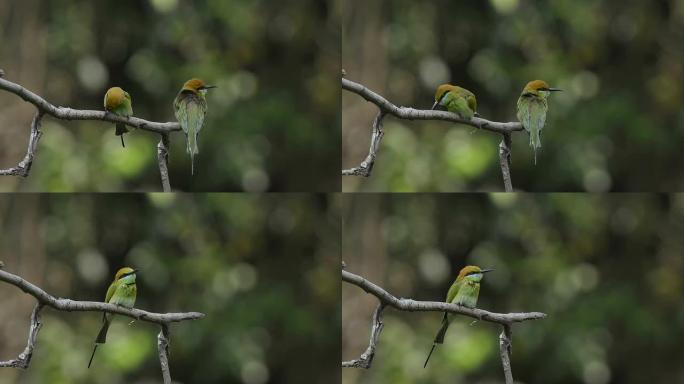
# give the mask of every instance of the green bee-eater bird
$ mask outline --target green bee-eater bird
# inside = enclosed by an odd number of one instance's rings
[[[110,285],[106,294],[105,302],[118,305],[129,308],[133,307],[135,302],[137,293],[136,282],[136,274],[138,271],[129,267],[125,267],[120,269],[116,272],[114,280]],[[95,344],[88,366],[90,368],[94,355],[99,344],[106,343],[107,332],[114,315],[112,314],[104,313],[102,326],[95,341]]]
[[[204,81],[195,78],[186,81],[174,100],[174,107],[175,115],[183,130],[186,136],[187,150],[191,157],[191,173],[194,174],[194,156],[199,153],[197,142],[198,135],[203,125],[205,116],[207,112],[207,104],[205,96],[208,89],[217,87],[215,86],[205,85]]]
[[[131,96],[120,87],[113,87],[108,89],[104,97],[104,106],[105,110],[120,116],[132,116],[133,114]],[[129,130],[125,124],[120,123],[116,123],[116,128],[115,135],[120,136],[122,145],[125,148],[123,134],[129,132]]]
[[[492,269],[482,269],[477,266],[465,266],[460,272],[454,283],[451,286],[447,293],[446,302],[461,305],[470,308],[475,308],[477,303],[480,287],[480,283],[485,273],[493,271]],[[434,349],[437,344],[443,344],[445,334],[448,328],[450,320],[448,313],[445,312],[442,321],[441,327],[434,340],[432,348],[424,364],[425,368]]]
[[[536,163],[536,153],[538,148],[541,148],[541,134],[545,124],[548,107],[547,98],[551,92],[558,91],[562,89],[552,88],[544,81],[540,80],[533,80],[526,84],[517,102],[517,118],[522,124],[525,130],[529,133],[530,141],[530,146],[534,151],[535,165]]]
[[[477,111],[477,103],[475,95],[467,89],[449,84],[442,84],[437,89],[435,95],[435,102],[432,107],[433,110],[440,106],[445,108],[449,111],[458,114],[461,118],[470,120],[474,116],[478,116]]]

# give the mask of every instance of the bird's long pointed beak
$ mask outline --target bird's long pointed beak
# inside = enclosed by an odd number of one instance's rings
[[[436,101],[435,102],[432,107],[431,110],[435,110],[439,103],[440,102]]]
[[[215,85],[205,85],[204,88],[205,89],[217,88],[217,86]]]
[[[485,273],[494,271],[494,269],[484,269],[479,272],[481,273]]]
[[[563,91],[562,89],[556,88],[549,88],[549,91]]]

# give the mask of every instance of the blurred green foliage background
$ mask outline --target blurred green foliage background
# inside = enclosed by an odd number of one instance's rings
[[[171,325],[170,368],[175,383],[328,383],[339,380],[340,339],[339,226],[339,201],[322,195],[291,194],[248,196],[243,194],[175,195],[156,194],[47,196],[29,194],[0,197],[0,258],[5,264],[5,270],[19,275],[55,296],[81,300],[101,301],[116,270],[125,264],[139,269],[137,308],[158,312],[200,311],[207,315],[204,319]],[[42,328],[29,370],[0,368],[0,383],[157,383],[162,381],[156,344],[159,327],[140,321],[128,326],[130,320],[117,315],[109,332],[108,342],[100,347],[90,369],[86,367],[102,319],[99,313],[65,313],[46,308],[42,311]],[[0,282],[0,360],[15,358],[25,347],[30,314],[36,300],[13,286]]]
[[[205,0],[188,2],[176,0],[99,1],[73,0],[0,1],[0,68],[5,69],[7,79],[20,84],[54,104],[81,109],[102,109],[103,95],[110,86],[120,86],[132,94],[134,115],[154,121],[174,121],[172,101],[185,80],[195,76],[219,87],[208,94],[209,112],[199,142],[200,152],[192,178],[182,132],[171,135],[170,177],[173,189],[191,191],[339,191],[340,128],[339,107],[339,20],[326,0]],[[112,125],[97,121],[73,122],[46,117],[37,157],[29,179],[0,178],[0,191],[156,191],[161,189],[156,158],[157,135],[139,131],[127,136],[127,149],[122,149]],[[3,90],[0,94],[0,168],[15,166],[24,156],[34,106]]]
[[[347,0],[342,8],[343,66],[350,80],[360,82],[399,105],[430,109],[437,84],[449,82],[463,86],[477,94],[479,110],[483,117],[497,121],[515,121],[516,100],[527,81],[539,78],[566,91],[551,95],[542,149],[535,167],[527,133],[513,134],[512,173],[514,188],[531,191],[678,191],[684,188],[681,145],[684,140],[684,47],[684,2],[680,0],[628,1],[557,0],[549,1],[491,0],[475,1]],[[504,190],[497,158],[500,136],[445,122],[402,121],[391,116],[385,119],[386,134],[371,178],[345,177],[342,185],[345,191],[421,191]],[[343,169],[355,166],[367,155],[372,120],[378,108],[352,93],[343,91]]]
[[[486,195],[344,195],[342,204],[343,230],[342,256],[348,271],[359,274],[398,297],[441,302],[461,267],[470,264],[496,269],[483,280],[478,307],[495,312],[541,311],[549,314],[546,319],[513,325],[512,370],[517,383],[599,384],[678,383],[684,379],[682,340],[684,336],[684,241],[684,195],[601,195],[587,194],[515,195],[502,193]],[[502,383],[503,377],[498,346],[499,326],[483,321],[470,326],[472,319],[461,317],[452,323],[443,345],[437,347],[426,370],[422,367],[443,316],[435,312],[409,313],[387,308],[384,315],[384,328],[371,370],[343,369],[343,383]],[[379,301],[355,286],[344,283],[342,290],[343,360],[355,359],[367,347],[372,314]]]

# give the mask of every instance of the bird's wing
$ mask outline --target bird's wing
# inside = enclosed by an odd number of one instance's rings
[[[120,105],[112,109],[111,112],[121,116],[130,116],[133,114],[132,107],[130,101],[126,100],[123,101]]]
[[[198,134],[202,127],[203,123],[206,113],[206,101],[197,96],[193,96],[192,102],[188,101],[187,106],[188,121],[191,126],[195,127],[195,134]]]
[[[462,96],[453,95],[448,101],[447,107],[450,111],[455,112],[462,118],[467,117],[472,114],[467,112],[471,109],[466,99]]]
[[[112,282],[109,287],[106,294],[105,303],[109,303],[116,290],[116,288],[119,286],[115,283],[117,282]]]
[[[477,103],[475,95],[471,92],[467,90],[464,89],[464,98],[466,99],[468,107],[474,112],[478,111],[477,110]]]
[[[519,120],[523,125],[525,129],[529,131],[531,130],[536,131],[542,128],[545,124],[546,110],[546,105],[544,101],[536,97],[523,95],[519,98],[517,106],[517,116]],[[535,115],[539,117],[536,119],[531,118]]]
[[[122,104],[124,115],[125,116],[131,116],[133,115],[132,104],[132,100],[130,99],[125,98],[123,103]]]
[[[545,126],[546,115],[547,109],[547,104],[546,100],[539,100],[536,104],[535,102],[533,107],[538,114],[538,118],[536,123],[537,123],[540,130]]]
[[[187,103],[187,98],[183,93],[179,93],[174,102],[174,110],[177,120],[181,126],[182,130],[187,134],[188,130],[188,118],[186,105]]]
[[[206,102],[200,97],[194,94],[185,92],[178,95],[174,103],[175,115],[183,130],[187,135],[190,130],[193,130],[197,127],[196,134],[201,129],[206,112]]]
[[[537,98],[533,98],[528,105],[527,123],[531,127],[537,132],[541,131],[545,125],[546,113],[547,108],[544,100]]]
[[[477,110],[477,104],[476,99],[474,95],[472,95],[467,98],[468,104],[468,105],[473,112],[476,112]]]
[[[462,281],[460,281],[456,280],[451,286],[447,294],[446,302],[448,303],[452,303],[456,296],[462,283]]]

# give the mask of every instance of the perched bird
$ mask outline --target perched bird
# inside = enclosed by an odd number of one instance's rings
[[[185,82],[182,88],[177,95],[174,101],[174,107],[175,115],[183,130],[186,136],[187,150],[191,157],[191,171],[194,175],[194,156],[199,153],[197,142],[198,135],[202,128],[205,116],[207,112],[207,104],[205,96],[208,89],[217,87],[215,86],[207,85],[200,79],[193,78]]]
[[[474,116],[478,116],[477,111],[477,103],[475,95],[466,89],[449,84],[442,84],[437,89],[435,95],[435,102],[432,107],[433,110],[440,106],[445,108],[449,111],[457,114],[464,119],[470,119]]]
[[[480,287],[480,283],[485,273],[493,271],[492,269],[482,269],[477,266],[465,266],[460,272],[454,283],[451,286],[447,293],[446,302],[464,306],[470,308],[475,308],[477,303]],[[441,327],[434,340],[432,348],[424,364],[425,368],[434,349],[437,344],[443,344],[445,334],[448,328],[450,320],[448,313],[445,312],[442,321]]]
[[[131,96],[120,87],[113,87],[108,89],[104,97],[104,106],[105,110],[120,116],[124,116],[128,117],[133,115]],[[129,132],[129,130],[125,124],[120,123],[116,123],[116,129],[115,134],[121,137],[122,146],[125,147],[123,134]]]
[[[136,284],[136,270],[129,267],[125,267],[120,269],[116,272],[114,280],[110,285],[106,294],[105,302],[118,305],[129,308],[133,308],[136,298],[137,291]],[[95,341],[95,345],[88,366],[90,368],[94,355],[99,344],[106,343],[107,332],[114,314],[104,313],[102,326]]]
[[[544,127],[548,108],[547,99],[551,92],[563,90],[556,88],[551,88],[545,81],[539,80],[532,80],[524,88],[517,102],[517,118],[522,124],[525,130],[529,133],[530,141],[530,147],[534,149],[535,165],[536,163],[536,150],[541,147],[541,132]]]

